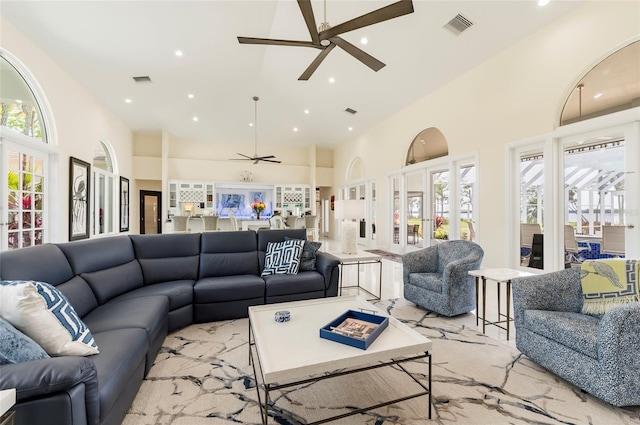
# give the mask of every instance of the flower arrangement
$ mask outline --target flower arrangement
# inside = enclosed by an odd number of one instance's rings
[[[258,201],[254,201],[256,202],[251,203],[251,207],[255,212],[257,215],[258,219],[259,219],[262,212],[266,207],[266,205],[262,202]]]

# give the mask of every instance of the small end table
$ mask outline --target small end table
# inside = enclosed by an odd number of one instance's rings
[[[364,251],[357,251],[357,254],[346,254],[338,252],[330,252],[330,254],[338,258],[341,266],[339,281],[339,295],[342,295],[342,288],[356,288],[363,291],[370,296],[367,300],[381,300],[382,274],[382,256]],[[379,270],[378,293],[375,294],[361,286],[360,279],[359,266],[367,264],[379,264]],[[351,285],[343,286],[344,267],[354,265],[358,267],[357,278],[357,285]]]
[[[520,277],[532,276],[534,273],[505,268],[484,268],[486,269],[473,270],[468,272],[469,275],[475,276],[476,284],[476,323],[477,327],[482,319],[482,332],[485,333],[486,325],[492,325],[500,328],[506,331],[507,340],[509,340],[510,328],[510,323],[513,319],[510,312],[511,286],[511,280]],[[486,280],[491,280],[497,282],[497,298],[498,320],[493,322],[486,319]],[[506,314],[501,314],[501,283],[506,283]],[[479,287],[480,279],[482,282],[482,316],[480,316],[479,303]]]

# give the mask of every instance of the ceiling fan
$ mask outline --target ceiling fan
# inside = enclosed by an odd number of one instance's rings
[[[310,34],[312,41],[285,40],[247,37],[238,37],[238,41],[242,44],[276,45],[314,48],[322,50],[319,54],[297,80],[308,80],[326,57],[336,45],[375,71],[379,71],[385,64],[342,38],[338,35],[415,12],[411,0],[402,0],[353,19],[333,27],[329,25],[326,19],[326,0],[325,1],[325,15],[323,23],[317,28],[310,0],[297,0],[300,9]]]
[[[257,129],[258,125],[257,120],[257,103],[259,99],[257,96],[253,96],[254,104],[254,117],[255,115],[254,124],[254,153],[253,157],[239,153],[236,153],[245,158],[234,158],[231,160],[239,160],[252,161],[255,165],[261,161],[275,163],[281,163],[281,161],[273,159],[276,157],[274,155],[258,156],[257,149]]]

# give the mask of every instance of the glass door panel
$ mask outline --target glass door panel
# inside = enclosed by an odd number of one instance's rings
[[[423,235],[425,219],[424,208],[424,172],[420,172],[406,175],[407,199],[406,224],[407,231],[406,239],[406,246],[420,248],[423,246]]]
[[[543,268],[542,237],[537,235],[543,235],[543,210],[544,188],[544,159],[542,153],[538,151],[520,154],[520,245],[519,249],[520,265],[526,267]]]
[[[392,201],[391,203],[392,207],[390,221],[391,237],[391,241],[392,245],[399,245],[400,241],[400,180],[398,176],[390,177],[390,197]]]
[[[19,248],[43,244],[45,239],[45,201],[44,192],[46,180],[45,175],[47,161],[46,154],[24,148],[3,140],[2,149],[2,170],[6,170],[0,179],[2,200],[0,223],[1,234],[0,241],[2,250]]]
[[[431,200],[431,222],[430,231],[431,239],[435,241],[440,241],[449,239],[449,221],[450,217],[449,198],[449,170],[440,170],[430,172]]]
[[[603,233],[609,234],[624,227],[626,206],[625,174],[625,143],[623,139],[615,139],[611,137],[598,137],[590,140],[584,140],[565,144],[564,151],[565,227],[565,241],[565,264],[578,264],[588,259],[609,258],[624,256],[624,240],[614,241],[613,247],[611,238],[603,239]]]
[[[476,165],[464,165],[459,168],[460,176],[460,239],[474,241],[476,240],[476,227],[474,219],[473,205],[475,201]]]

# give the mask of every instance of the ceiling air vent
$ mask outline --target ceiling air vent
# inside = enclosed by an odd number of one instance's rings
[[[345,112],[347,112],[354,115],[358,112],[357,111],[351,108],[347,108],[346,107]]]
[[[460,35],[462,32],[471,27],[474,23],[467,18],[461,14],[458,14],[452,19],[443,27],[451,32],[456,35]]]
[[[147,82],[151,82],[151,80],[149,76],[135,76],[137,77],[133,77],[134,81],[138,83]]]

